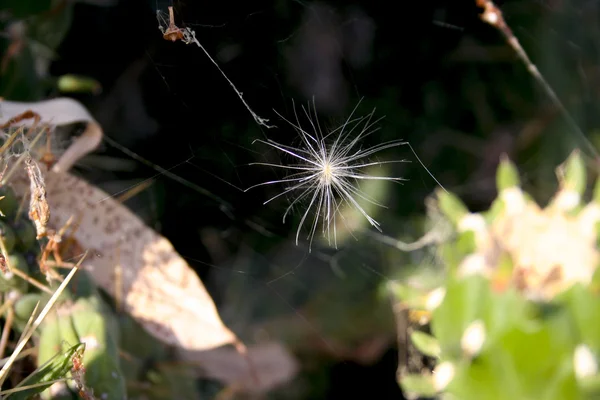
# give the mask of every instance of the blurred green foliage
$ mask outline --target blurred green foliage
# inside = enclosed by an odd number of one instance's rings
[[[541,275],[539,283],[520,277],[521,273],[534,275],[541,266],[516,264],[519,257],[492,240],[493,253],[483,252],[475,267],[475,253],[482,251],[484,231],[474,227],[467,232],[478,234],[478,244],[464,247],[460,242],[464,238],[466,214],[463,206],[443,207],[443,201],[450,195],[440,192],[439,205],[457,229],[452,239],[443,244],[442,260],[444,279],[435,290],[444,295],[439,304],[411,303],[411,298],[427,298],[430,289],[419,291],[404,289],[394,292],[401,303],[430,311],[429,334],[417,327],[411,334],[412,344],[423,354],[436,360],[436,366],[433,370],[407,371],[398,378],[407,396],[444,394],[454,399],[567,399],[596,399],[600,394],[600,375],[598,371],[598,356],[600,352],[600,301],[598,281],[600,272],[594,264],[592,279],[562,284],[573,271]],[[503,218],[519,203],[509,199],[509,191],[517,190],[519,181],[514,165],[505,158],[500,165],[497,177],[499,196],[497,202],[504,202],[503,212],[495,212],[483,228],[491,232],[495,220]],[[555,200],[565,193],[584,194],[586,174],[579,152],[574,152],[558,172],[561,184]],[[541,298],[537,292],[557,282],[560,286],[549,295]],[[566,242],[564,248],[546,248],[547,253],[570,251]],[[542,246],[534,241],[524,241],[521,246]],[[581,206],[576,213],[566,212],[573,219],[583,212]],[[592,210],[599,205],[593,199],[586,210]],[[547,207],[559,207],[560,201],[556,200]],[[548,218],[562,210],[548,211]],[[562,233],[548,230],[545,235]],[[461,201],[453,198],[453,205]],[[532,257],[530,263],[539,259]]]

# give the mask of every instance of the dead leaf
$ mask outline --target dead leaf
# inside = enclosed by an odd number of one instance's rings
[[[58,125],[82,121],[88,123],[86,130],[62,156],[50,171],[41,167],[50,213],[48,229],[59,230],[73,215],[74,221],[71,231],[65,235],[64,240],[72,233],[76,242],[71,251],[90,251],[82,266],[88,271],[96,283],[117,300],[124,308],[151,335],[165,343],[179,347],[179,356],[198,365],[210,376],[246,390],[264,391],[293,377],[297,369],[296,362],[283,346],[274,343],[252,347],[244,354],[245,347],[233,332],[224,325],[212,300],[198,276],[177,252],[168,240],[150,228],[135,214],[117,200],[102,190],[67,172],[80,157],[97,147],[102,137],[102,128],[79,103],[69,99],[57,99],[39,103],[1,102],[2,110],[1,121],[19,113],[24,108],[35,110],[45,120]],[[9,182],[19,197],[29,196],[29,178],[24,168],[17,168]]]
[[[80,247],[91,252],[84,264],[96,283],[115,298],[122,298],[125,309],[153,335],[164,342],[191,350],[202,350],[232,343],[237,340],[235,334],[225,327],[212,300],[198,277],[185,261],[175,250],[170,242],[145,225],[141,219],[106,193],[71,174],[46,171],[45,176],[47,197],[51,212],[49,225],[56,229],[62,227],[73,214],[78,228],[74,235]],[[28,181],[22,173],[11,178],[11,185],[20,196],[28,192]],[[117,283],[115,276],[118,267],[121,271],[121,288]]]
[[[281,344],[273,342],[251,345],[247,351],[247,356],[254,368],[254,374],[249,372],[246,360],[233,348],[224,348],[200,352],[186,352],[180,356],[183,360],[200,366],[209,365],[209,369],[204,368],[203,375],[234,386],[240,390],[255,392],[265,392],[271,390],[292,378],[298,372],[298,363]]]
[[[197,275],[175,250],[170,242],[150,228],[135,214],[108,194],[66,171],[83,155],[96,148],[103,135],[101,127],[81,104],[71,99],[63,98],[34,103],[2,101],[0,121],[8,120],[28,109],[34,110],[44,122],[54,125],[63,125],[78,122],[87,122],[87,129],[63,155],[51,171],[42,170],[50,213],[49,228],[59,229],[74,215],[77,226],[74,236],[80,248],[90,251],[91,256],[87,258],[84,266],[90,273],[97,284],[117,299],[122,299],[124,308],[153,335],[166,343],[191,350],[202,350],[237,342],[237,337],[223,323],[211,298]],[[11,185],[19,197],[29,196],[29,180],[24,168],[17,168],[10,180]]]

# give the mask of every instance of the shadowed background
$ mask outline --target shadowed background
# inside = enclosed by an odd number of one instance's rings
[[[394,378],[397,365],[394,318],[385,301],[372,306],[378,286],[408,260],[369,238],[349,239],[332,262],[334,252],[326,248],[308,256],[306,249],[292,244],[301,211],[283,225],[281,221],[287,199],[263,207],[263,202],[278,192],[273,187],[260,187],[243,194],[240,188],[283,177],[279,171],[247,163],[277,161],[279,155],[253,140],[267,137],[282,143],[299,144],[296,132],[273,111],[293,119],[292,98],[298,107],[313,98],[324,125],[337,128],[361,99],[359,115],[375,110],[375,118],[384,116],[379,131],[365,140],[364,147],[399,138],[409,141],[423,162],[442,184],[461,196],[474,211],[488,206],[495,195],[494,173],[501,154],[509,154],[541,200],[552,192],[554,168],[580,143],[498,31],[480,21],[474,1],[428,2],[268,1],[229,2],[157,1],[77,1],[72,7],[72,17],[49,28],[57,35],[53,56],[42,79],[32,78],[33,63],[20,52],[9,52],[15,36],[5,25],[2,40],[3,61],[14,59],[29,68],[2,67],[0,96],[13,100],[34,100],[61,95],[52,78],[68,73],[92,77],[101,85],[101,93],[69,94],[86,104],[110,138],[155,164],[171,172],[219,197],[220,201],[165,176],[157,176],[151,186],[126,203],[168,239],[199,273],[221,310],[224,320],[244,338],[253,338],[255,325],[272,337],[290,343],[307,367],[298,382],[300,398],[337,398],[349,393],[386,391],[385,398],[402,398]],[[584,131],[595,141],[598,122],[598,3],[586,1],[498,1],[511,28]],[[375,214],[388,236],[414,239],[422,233],[420,221],[425,211],[424,200],[437,186],[405,145],[385,152],[388,159],[408,159],[411,163],[394,165],[387,173],[409,179],[402,185],[385,185],[386,207]],[[106,142],[100,149],[77,166],[77,173],[114,194],[158,173]],[[177,26],[191,28],[256,113],[278,126],[270,130],[257,125],[216,67],[196,45],[165,41],[157,26],[168,24],[167,7],[173,5]],[[25,15],[42,4],[8,0]],[[290,389],[282,388],[281,396],[291,399]],[[50,10],[60,9],[67,3],[55,2]]]

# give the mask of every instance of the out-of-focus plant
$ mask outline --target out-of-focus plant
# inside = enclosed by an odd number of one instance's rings
[[[600,352],[600,277],[596,271],[600,256],[598,248],[600,213],[600,179],[596,184],[592,200],[587,203],[582,201],[587,184],[586,168],[578,152],[574,152],[557,170],[560,186],[548,205],[542,208],[520,189],[518,170],[506,158],[501,161],[497,174],[498,197],[486,212],[472,214],[454,194],[438,192],[437,205],[453,226],[452,237],[437,247],[444,270],[436,284],[418,290],[408,284],[393,284],[393,290],[399,301],[409,309],[416,328],[409,332],[409,344],[431,363],[400,365],[398,378],[402,388],[408,398],[439,397],[457,399],[567,399],[591,399],[600,396],[600,376],[598,372],[598,356]]]
[[[164,345],[143,332],[139,327],[103,296],[91,276],[72,261],[84,259],[85,251],[67,255],[70,246],[78,247],[73,236],[63,236],[46,228],[48,213],[53,213],[46,196],[52,189],[47,187],[32,149],[49,128],[41,123],[28,128],[13,125],[21,119],[39,115],[28,111],[10,120],[1,126],[0,149],[3,171],[0,186],[0,313],[3,325],[0,341],[0,356],[12,347],[12,354],[4,361],[0,375],[0,395],[13,399],[27,399],[39,394],[43,399],[92,398],[119,399],[141,397],[154,392],[160,393],[159,398],[199,398],[198,389],[192,385],[180,385],[181,377],[192,376],[190,369],[162,363],[171,360]],[[146,349],[140,353],[120,339],[124,336],[136,337],[135,345]],[[16,185],[19,176],[30,183],[24,187]],[[66,277],[60,272],[62,267],[71,270]],[[145,365],[149,356],[154,362]]]
[[[29,101],[42,99],[49,90],[60,91],[64,93],[85,92],[97,94],[101,89],[98,82],[88,77],[69,74],[58,77],[51,77],[48,72],[51,62],[57,58],[56,50],[63,40],[72,24],[74,2],[58,0],[22,1],[15,0],[7,0],[2,3],[2,14],[0,18],[0,96],[14,100]]]

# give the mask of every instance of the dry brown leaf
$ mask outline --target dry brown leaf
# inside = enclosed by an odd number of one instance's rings
[[[233,332],[224,325],[214,303],[197,275],[166,238],[158,234],[125,206],[102,190],[67,172],[72,165],[83,155],[94,149],[101,142],[102,128],[80,104],[70,99],[56,99],[39,103],[2,102],[4,114],[0,116],[0,122],[24,108],[33,109],[45,120],[61,125],[80,121],[87,122],[87,129],[62,156],[50,171],[41,166],[50,213],[48,229],[59,230],[72,216],[74,220],[72,234],[80,251],[90,251],[82,267],[88,271],[96,283],[117,300],[148,332],[161,341],[178,347],[180,357],[201,366],[207,375],[231,384],[243,390],[265,391],[292,378],[297,370],[296,362],[283,346],[274,343],[249,347],[245,355],[245,348]],[[24,168],[17,168],[9,183],[19,197],[29,196],[30,180]],[[235,348],[222,346],[234,343]]]
[[[247,355],[254,368],[253,373],[249,371],[247,362],[234,348],[225,348],[199,352],[186,352],[180,356],[185,361],[202,366],[210,366],[210,368],[203,368],[205,376],[210,377],[231,385],[240,390],[252,392],[265,392],[271,390],[292,378],[298,370],[298,363],[281,344],[272,342],[253,345],[248,348]]]
[[[105,192],[70,174],[47,171],[45,175],[47,197],[51,212],[49,225],[55,229],[62,227],[73,214],[78,227],[74,235],[79,245],[90,253],[83,266],[90,273],[97,284],[117,299],[122,299],[125,309],[153,335],[166,343],[192,350],[202,350],[232,343],[237,340],[235,335],[222,323],[214,303],[196,274],[175,250],[170,242],[145,225],[141,219]],[[11,178],[11,184],[19,196],[28,193],[29,183],[26,175],[20,174]],[[114,274],[121,271],[120,288]]]
[[[96,283],[118,300],[122,300],[124,308],[153,335],[164,342],[191,350],[203,350],[237,342],[236,336],[222,322],[214,304],[199,278],[186,262],[175,250],[170,242],[150,228],[134,213],[102,190],[67,172],[70,167],[81,157],[97,147],[103,135],[102,128],[82,105],[74,100],[65,97],[34,103],[1,101],[0,122],[5,122],[27,110],[32,110],[40,116],[42,121],[55,126],[81,122],[87,122],[87,129],[61,157],[51,171],[41,168],[50,212],[49,228],[60,229],[73,215],[77,226],[73,235],[82,250],[89,250],[93,257],[87,257],[84,267],[92,276]],[[30,180],[24,168],[17,167],[9,182],[19,197],[30,196]],[[31,122],[24,121],[25,126]]]

